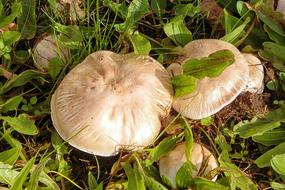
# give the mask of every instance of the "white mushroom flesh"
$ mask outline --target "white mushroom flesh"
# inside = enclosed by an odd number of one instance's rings
[[[255,56],[249,53],[243,53],[244,56],[248,64],[249,70],[249,80],[244,91],[247,91],[253,93],[257,93],[259,94],[263,92],[264,88],[264,81],[263,83],[264,75],[264,69],[262,64],[260,60]]]
[[[90,55],[80,64],[70,71],[61,83],[52,97],[51,104],[51,114],[54,125],[61,137],[66,140],[75,147],[86,152],[103,156],[110,156],[116,154],[119,148],[140,149],[151,144],[160,131],[161,125],[160,120],[168,115],[171,107],[172,99],[172,88],[169,74],[163,66],[155,60],[148,56],[120,55],[107,51],[99,51]]]
[[[50,35],[48,35],[39,41],[36,45],[33,50],[33,56],[35,65],[39,70],[43,71],[47,71],[49,64],[50,61],[54,58],[61,58],[61,60],[65,63],[66,63],[70,55],[68,50],[60,45],[56,40],[54,36]]]
[[[185,147],[186,149],[185,143],[179,145],[166,156],[162,157],[159,161],[159,171],[161,176],[164,176],[168,178],[171,182],[174,187],[175,187],[176,183],[175,177],[180,167],[187,161],[185,153]],[[194,143],[193,145],[191,161],[192,163],[196,168],[196,170],[192,172],[192,176],[194,177],[198,175],[207,175],[209,172],[218,167],[217,161],[213,155],[208,149],[201,145],[197,143]],[[198,171],[203,168],[204,169],[202,173],[202,174]],[[217,177],[215,177],[211,180],[215,181]],[[201,169],[202,164],[206,163],[204,164],[207,164],[202,167]]]
[[[235,62],[229,66],[217,77],[210,78],[206,77],[198,81],[197,88],[195,91],[187,95],[180,97],[174,98],[173,108],[184,116],[193,119],[201,119],[207,117],[216,113],[222,109],[225,106],[229,104],[240,94],[247,84],[249,71],[248,66],[245,59],[236,47],[231,44],[221,40],[211,39],[205,39],[201,40],[195,40],[189,43],[184,47],[185,51],[185,55],[178,60],[182,60],[182,65],[188,60],[194,58],[198,59],[209,56],[210,54],[220,50],[230,50],[234,55]]]

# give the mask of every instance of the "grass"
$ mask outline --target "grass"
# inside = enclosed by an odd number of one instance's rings
[[[95,190],[106,189],[172,189],[168,180],[159,175],[158,166],[159,158],[167,154],[178,144],[185,141],[190,148],[193,141],[202,143],[212,152],[221,166],[202,178],[191,178],[191,165],[181,169],[190,169],[179,173],[177,180],[181,189],[191,188],[196,189],[285,189],[284,177],[285,173],[284,164],[285,152],[283,148],[284,138],[280,134],[285,134],[283,123],[285,119],[284,100],[285,85],[284,81],[285,29],[285,21],[281,19],[279,14],[270,9],[267,0],[246,1],[218,1],[224,9],[214,21],[207,18],[218,8],[213,6],[208,12],[201,11],[204,4],[199,1],[172,1],[166,0],[145,2],[138,0],[130,1],[92,0],[81,1],[80,9],[84,13],[82,17],[67,5],[61,5],[55,0],[32,0],[36,5],[23,1],[1,0],[0,5],[0,34],[0,123],[0,186],[13,190],[30,189],[48,189],[52,190],[85,189]],[[138,151],[129,151],[122,148],[117,156],[110,157],[101,157],[81,152],[62,140],[55,130],[50,117],[50,101],[53,93],[68,72],[93,52],[100,50],[108,50],[118,53],[126,53],[135,51],[140,54],[148,54],[157,59],[165,66],[173,62],[181,52],[181,47],[193,39],[203,38],[222,38],[238,46],[241,51],[258,53],[266,72],[264,93],[260,95],[244,94],[240,96],[230,105],[211,117],[200,120],[186,119],[173,111],[171,113],[173,117],[166,125],[152,145]],[[49,67],[42,71],[35,66],[32,56],[35,44],[47,33],[55,35],[59,43],[70,51],[71,58],[64,64],[59,60],[54,60],[55,67]],[[219,175],[216,183],[209,180],[213,175]],[[6,28],[12,22],[17,24],[18,28]],[[25,5],[27,12],[16,11],[17,5],[22,10]],[[172,27],[164,27],[169,23]],[[70,17],[70,13],[77,16]],[[18,24],[24,22],[23,26]]]

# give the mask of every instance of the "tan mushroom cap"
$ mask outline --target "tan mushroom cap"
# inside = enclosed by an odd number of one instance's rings
[[[188,59],[195,58],[199,59],[210,55],[210,54],[220,50],[230,50],[235,56],[235,62],[224,70],[218,77],[214,77],[212,78],[206,77],[198,81],[197,88],[195,91],[187,95],[180,97],[174,98],[173,108],[184,116],[193,119],[201,119],[207,117],[216,113],[222,109],[225,106],[231,103],[241,92],[245,87],[247,83],[248,75],[248,66],[245,59],[236,47],[229,43],[221,40],[213,39],[204,39],[200,40],[195,40],[189,43],[184,47],[185,51],[185,55],[178,60],[182,60],[182,66]]]
[[[248,53],[243,53],[244,56],[248,64],[249,70],[249,80],[244,91],[247,91],[253,93],[258,93],[258,94],[262,93],[264,89],[264,85],[263,81],[264,77],[264,70],[263,66],[261,62],[257,57],[252,54]]]
[[[285,1],[283,0],[278,0],[278,2],[276,10],[277,11],[283,14],[283,19],[285,19]]]
[[[172,183],[175,186],[176,183],[175,178],[178,171],[181,166],[187,161],[185,153],[185,147],[186,149],[185,143],[183,143],[179,145],[167,155],[163,157],[159,160],[159,171],[161,176],[166,176]],[[193,177],[197,176],[198,174],[203,176],[207,174],[212,170],[218,167],[218,164],[215,158],[211,152],[206,148],[200,144],[196,143],[193,144],[193,145],[191,161],[194,166],[195,166],[197,170],[196,171],[194,170],[192,174]],[[202,174],[198,171],[203,168],[205,167],[201,168],[202,164],[206,164],[205,171],[204,169]],[[211,180],[215,181],[217,177],[216,177]]]
[[[151,144],[160,131],[161,125],[160,120],[168,115],[171,107],[172,99],[172,89],[170,77],[166,70],[159,62],[148,56],[121,55],[108,51],[98,51],[88,56],[82,63],[78,65],[68,73],[59,86],[52,97],[51,104],[51,114],[53,123],[60,136],[75,147],[81,150],[92,154],[104,156],[110,156],[116,154],[120,147],[124,147],[132,149],[140,149]]]
[[[182,74],[183,70],[181,65],[178,63],[172,63],[166,68],[169,73],[171,77]]]
[[[57,57],[62,59],[63,62],[66,63],[70,55],[68,50],[59,44],[56,39],[55,36],[51,35],[47,35],[38,42],[35,46],[33,50],[33,56],[35,65],[39,70],[43,71],[47,71],[50,60]]]

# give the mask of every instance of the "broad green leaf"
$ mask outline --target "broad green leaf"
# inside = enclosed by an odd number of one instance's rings
[[[23,97],[21,96],[15,96],[9,99],[4,103],[0,105],[0,112],[5,113],[10,111],[14,111],[16,110],[23,99]]]
[[[266,85],[267,88],[272,91],[277,91],[279,87],[279,81],[277,80],[271,80],[267,82]]]
[[[172,40],[178,45],[184,46],[185,45],[189,42],[192,41],[192,34],[185,25],[184,22],[184,16],[177,16],[174,18],[163,27],[164,31],[168,37]]]
[[[104,0],[104,5],[113,10],[115,13],[120,15],[121,17],[125,19],[127,17],[128,9],[127,5],[126,4],[124,0],[122,3],[116,3],[112,0]]]
[[[0,183],[11,185],[12,185],[16,177],[19,173],[18,171],[11,169],[14,167],[8,164],[6,164],[2,162],[0,162]]]
[[[272,158],[276,155],[281,154],[285,154],[285,142],[282,143],[278,145],[266,152],[264,154],[257,158],[255,162],[259,168],[267,167],[271,166],[271,163],[270,162]]]
[[[228,66],[234,63],[235,59],[234,60],[234,55],[231,51],[227,50],[222,50],[214,52],[207,57],[199,59],[191,59],[187,61],[186,62],[183,66],[183,71],[186,75],[190,75],[196,77],[194,78],[202,79],[205,77],[216,77],[220,75]]]
[[[182,188],[184,189],[193,185],[193,179],[192,175],[193,167],[191,163],[185,162],[179,169],[177,172],[175,180],[176,180],[176,185],[178,188]]]
[[[223,11],[224,23],[223,23],[225,30],[225,34],[228,34],[232,32],[235,28],[239,27],[242,23],[243,22],[242,19],[236,17],[231,15],[225,8]]]
[[[148,55],[151,50],[151,45],[148,39],[147,39],[137,31],[134,32],[130,31],[129,34],[129,38],[133,46],[135,54],[140,55]]]
[[[165,9],[167,5],[167,0],[158,0],[160,1],[155,0],[151,0],[150,5],[153,12],[159,17],[160,17],[165,13]]]
[[[267,131],[269,131],[280,126],[281,124],[281,122],[285,122],[285,106],[281,106],[281,107],[275,110],[268,113],[264,118],[258,119],[256,121],[246,122],[242,122],[237,125],[234,127],[234,131],[243,138],[248,138],[254,136],[260,135]]]
[[[83,37],[79,29],[79,27],[74,25],[70,26],[66,26],[59,23],[53,22],[55,30],[58,32],[62,33],[61,34],[58,39],[61,44],[66,47],[70,49],[79,49],[83,40]]]
[[[43,172],[46,165],[49,160],[50,159],[45,158],[41,160],[39,164],[32,169],[31,172],[28,188],[28,190],[33,190],[38,189],[38,185],[40,178],[41,175],[39,175]]]
[[[145,183],[148,188],[148,189],[153,190],[167,190],[167,188],[165,187],[160,183],[153,178],[148,176],[144,175],[144,179]]]
[[[171,81],[175,90],[175,97],[178,97],[186,95],[192,93],[197,87],[197,85],[198,79],[192,76],[188,75],[178,75],[171,78]]]
[[[31,120],[27,114],[21,114],[17,117],[1,116],[0,115],[0,119],[1,119],[8,123],[12,128],[20,133],[28,135],[34,135],[38,134],[38,130],[33,120]]]
[[[10,190],[23,190],[23,185],[26,180],[27,177],[35,162],[35,157],[34,157],[30,159],[22,169],[18,175],[16,176],[12,186],[11,186]]]
[[[196,177],[193,179],[195,190],[229,190],[229,187],[226,187],[216,182],[211,181],[200,177]]]
[[[248,16],[245,21],[239,26],[236,28],[231,32],[222,37],[221,40],[227,41],[227,42],[235,44],[240,37],[244,35],[241,35],[244,30],[249,22],[250,22],[250,18]]]
[[[285,61],[285,57],[282,55],[285,55],[285,46],[280,45],[276,43],[270,42],[265,42],[263,43],[264,49],[264,51],[269,53],[276,57],[277,58],[284,62]]]
[[[264,32],[265,30],[268,35],[270,39],[279,44],[285,45],[285,37],[280,35],[279,34],[275,32],[270,28],[266,25],[264,25]]]
[[[218,0],[216,1],[226,9],[229,10],[234,13],[237,12],[236,9],[236,5],[238,0],[229,0],[231,1],[227,0]]]
[[[177,4],[174,8],[177,16],[180,15],[185,16],[183,17],[190,16],[188,17],[193,17],[198,14],[200,10],[199,7],[195,6],[191,3],[187,3],[189,4]]]
[[[237,166],[229,162],[226,162],[222,161],[219,157],[219,161],[221,169],[224,170],[224,173],[226,177],[227,177],[229,181],[228,182],[230,186],[230,189],[234,189],[249,190],[258,190],[256,185],[252,182],[250,178],[245,175]]]
[[[243,42],[245,45],[249,45],[253,47],[255,49],[262,49],[263,47],[262,43],[265,41],[266,41],[270,40],[268,36],[265,31],[261,28],[257,27],[253,27],[253,28],[250,33],[247,37]]]
[[[15,148],[12,148],[8,150],[1,152],[0,153],[0,162],[7,164],[13,165],[17,160],[20,154],[21,148],[17,147],[13,147]]]
[[[257,15],[259,18],[261,20],[272,30],[280,35],[285,37],[285,29],[284,31],[285,25],[282,14],[278,12],[273,11],[270,6],[267,5],[263,3],[261,3],[260,5],[256,7],[256,11]]]
[[[7,92],[13,88],[18,87],[24,85],[34,79],[35,79],[39,78],[43,76],[43,73],[39,72],[40,71],[30,70],[25,70],[20,74],[15,76],[6,82],[0,89],[0,95],[1,95]]]
[[[2,28],[9,24],[13,22],[16,17],[21,14],[22,8],[21,3],[19,2],[14,2],[11,7],[11,14],[6,16],[7,15],[3,15],[1,16],[0,14],[0,28]]]
[[[33,39],[36,33],[36,12],[35,14],[36,8],[36,0],[21,0],[22,4],[22,14],[19,16],[18,17],[17,21],[18,27],[18,31],[21,32],[21,39],[26,39],[28,40]]]
[[[128,8],[127,15],[124,23],[118,24],[115,25],[115,29],[119,32],[123,32],[126,31],[134,26],[145,14],[149,12],[148,6],[149,7],[148,1],[144,0],[133,0],[130,4]]]
[[[261,135],[254,136],[252,137],[253,141],[257,142],[266,146],[277,145],[283,142],[285,142],[285,128],[283,127],[279,128],[278,128],[265,132]]]
[[[249,17],[251,18],[251,21],[255,16],[254,12],[247,7],[249,6],[246,2],[242,1],[238,1],[236,5],[237,11],[239,14],[243,19]]]
[[[98,187],[98,183],[95,177],[93,176],[92,172],[89,171],[88,174],[88,184],[89,190],[94,190]]]
[[[153,162],[157,161],[163,156],[169,153],[174,147],[176,143],[179,139],[180,138],[175,136],[171,136],[164,139],[155,147],[151,149],[149,155],[150,155],[150,159],[146,160],[146,164],[149,165],[153,164]]]
[[[2,35],[2,37],[3,41],[6,46],[10,46],[14,43],[18,41],[20,39],[21,35],[19,32],[15,31],[5,31]]]
[[[63,67],[64,64],[61,58],[57,57],[53,58],[52,58],[49,63],[48,66],[48,72],[54,82],[56,80],[58,75],[59,75],[60,72]]]
[[[283,184],[275,182],[270,182],[271,187],[275,190],[285,190],[285,184]]]
[[[279,154],[274,156],[271,160],[271,167],[279,174],[283,176],[285,176],[285,153],[283,154]]]
[[[144,190],[146,189],[144,183],[143,177],[139,170],[137,168],[135,164],[133,169],[132,167],[129,163],[125,163],[123,166],[123,168],[125,171],[128,178],[128,189],[131,190],[131,189],[138,190]]]

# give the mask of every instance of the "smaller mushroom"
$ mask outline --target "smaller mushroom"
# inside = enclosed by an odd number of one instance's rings
[[[178,63],[171,63],[167,68],[167,70],[171,77],[172,77],[182,74],[183,72],[182,66]]]
[[[54,58],[62,58],[60,59],[64,62],[62,63],[67,63],[68,59],[70,56],[68,49],[64,48],[56,39],[56,37],[51,35],[47,35],[38,41],[33,49],[33,55],[34,63],[37,68],[42,71],[46,71],[48,70],[49,62]]]
[[[173,107],[176,111],[180,113],[184,116],[188,118],[195,119],[201,119],[207,117],[216,113],[222,109],[225,106],[229,104],[242,92],[246,85],[249,73],[248,65],[244,57],[236,47],[229,43],[221,40],[213,39],[204,39],[200,40],[195,40],[187,44],[184,48],[185,54],[177,59],[182,62],[182,65],[186,63],[190,59],[198,59],[206,57],[215,52],[221,50],[227,50],[231,51],[234,55],[235,62],[231,65],[226,68],[219,76],[215,77],[206,77],[198,81],[196,90],[189,94],[179,97],[174,97]],[[177,64],[175,67],[178,68]]]
[[[278,2],[276,10],[277,11],[281,13],[282,13],[283,17],[284,20],[285,18],[285,1],[283,0],[278,0]]]
[[[186,147],[185,143],[183,143],[179,145],[167,155],[163,157],[159,160],[159,171],[161,176],[164,176],[168,178],[171,182],[174,187],[175,187],[176,181],[175,182],[176,175],[180,167],[187,161],[185,153],[185,149]],[[204,176],[208,174],[209,172],[218,167],[218,164],[215,158],[211,152],[206,148],[202,145],[197,143],[194,143],[193,145],[191,161],[192,163],[196,168],[196,169],[192,174],[193,177],[198,176]],[[217,179],[217,176],[210,180],[214,181]]]
[[[248,91],[248,92],[260,94],[262,93],[264,89],[264,85],[263,81],[264,77],[264,69],[261,63],[261,62],[257,57],[252,54],[248,53],[243,53],[244,56],[248,64],[249,70],[249,80],[244,91]]]

